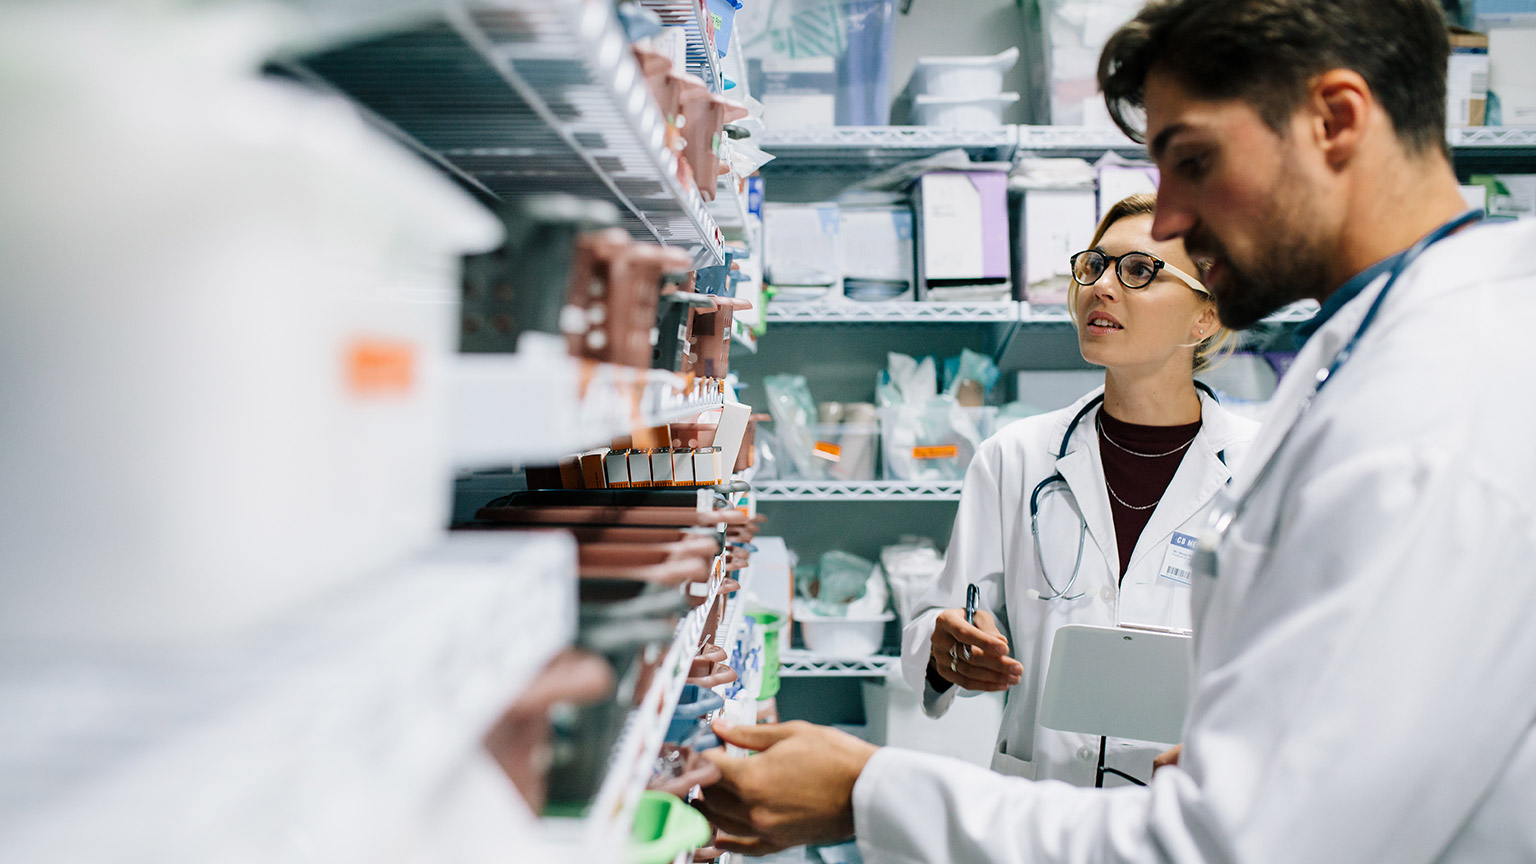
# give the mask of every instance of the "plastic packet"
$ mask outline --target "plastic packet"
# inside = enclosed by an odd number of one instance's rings
[[[914,608],[919,599],[926,594],[942,571],[944,559],[930,538],[905,538],[899,543],[884,547],[881,552],[881,568],[887,580],[895,609],[904,627],[911,619]]]
[[[815,404],[804,375],[773,375],[765,377],[764,388],[767,396],[769,413],[773,418],[782,459],[779,469],[782,476],[789,476],[791,472],[796,476],[815,479],[823,475],[822,462],[814,457],[814,439],[809,428],[817,417]]]
[[[938,394],[936,367],[932,357],[924,357],[920,360],[907,355],[891,352],[888,356],[888,365],[881,380],[889,385],[882,396],[881,405],[906,404],[924,404]],[[877,384],[877,394],[881,393],[881,387]]]
[[[882,409],[882,430],[886,475],[892,479],[915,481],[962,480],[971,459],[989,431],[986,427],[992,408],[965,408],[949,397],[940,396],[921,404],[902,404]]]
[[[730,151],[728,155],[728,160],[733,172],[737,177],[749,177],[770,161],[777,157],[764,151],[746,140],[732,140],[730,144]]]
[[[963,349],[959,356],[948,358],[945,362],[946,395],[954,397],[963,405],[980,406],[1001,375],[998,368],[989,357],[968,349]],[[970,401],[964,396],[968,391],[976,394]],[[975,382],[975,387],[965,386],[966,381]]]
[[[845,617],[850,604],[864,596],[875,567],[874,563],[842,550],[832,550],[823,554],[815,568],[801,568],[796,571],[796,591],[808,601],[810,607],[815,614],[827,617]]]

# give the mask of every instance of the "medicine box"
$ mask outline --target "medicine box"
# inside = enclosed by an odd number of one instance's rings
[[[1017,247],[1020,255],[1019,268],[1023,284],[1021,298],[1035,305],[1066,304],[1070,280],[1070,256],[1090,246],[1097,222],[1098,203],[1094,189],[1090,185],[1079,188],[1031,188],[1022,190],[1016,198]]]
[[[881,205],[876,206],[845,207],[840,210],[840,231],[843,250],[843,279],[873,282],[900,283],[906,285],[906,293],[889,299],[911,300],[915,263],[913,211],[906,205]]]
[[[837,204],[791,204],[767,203],[764,212],[765,280],[774,286],[830,286],[840,292],[843,255],[840,231],[840,214]]]
[[[914,185],[914,205],[918,215],[918,299],[924,299],[931,289],[959,285],[991,284],[1005,287],[1009,284],[1010,266],[1007,208],[1007,174],[1000,171],[955,171],[924,174]]]

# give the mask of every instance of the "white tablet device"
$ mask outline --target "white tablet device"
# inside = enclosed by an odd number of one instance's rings
[[[1136,629],[1070,624],[1056,631],[1042,698],[1040,724],[1056,730],[1172,744],[1180,742],[1190,693],[1191,637],[1183,634]]]

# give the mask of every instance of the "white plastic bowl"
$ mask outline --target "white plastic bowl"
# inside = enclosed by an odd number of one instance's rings
[[[819,654],[836,657],[850,658],[867,657],[878,653],[881,647],[886,623],[894,618],[893,613],[887,612],[878,617],[824,617],[798,614],[795,620],[799,622],[806,648]]]
[[[1000,95],[974,98],[961,98],[920,95],[916,96],[914,106],[918,125],[954,128],[991,128],[1003,125],[1002,114],[1005,107],[1018,101],[1019,93],[1004,93]]]
[[[923,57],[918,60],[918,73],[920,77],[920,93],[932,96],[956,98],[975,98],[1001,95],[1003,90],[1003,75],[1018,61],[1019,51],[1014,46],[997,55],[983,56]]]

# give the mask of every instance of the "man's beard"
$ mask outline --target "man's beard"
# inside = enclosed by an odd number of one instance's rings
[[[1217,263],[1217,271],[1207,283],[1223,325],[1234,330],[1247,329],[1285,306],[1303,299],[1323,296],[1328,289],[1328,257],[1319,238],[1284,229],[1285,220],[1277,217],[1263,236],[1280,241],[1258,251],[1258,260],[1249,265],[1240,266],[1231,259],[1225,247],[1213,237],[1200,230],[1185,237],[1186,248],[1192,257],[1211,256]]]

